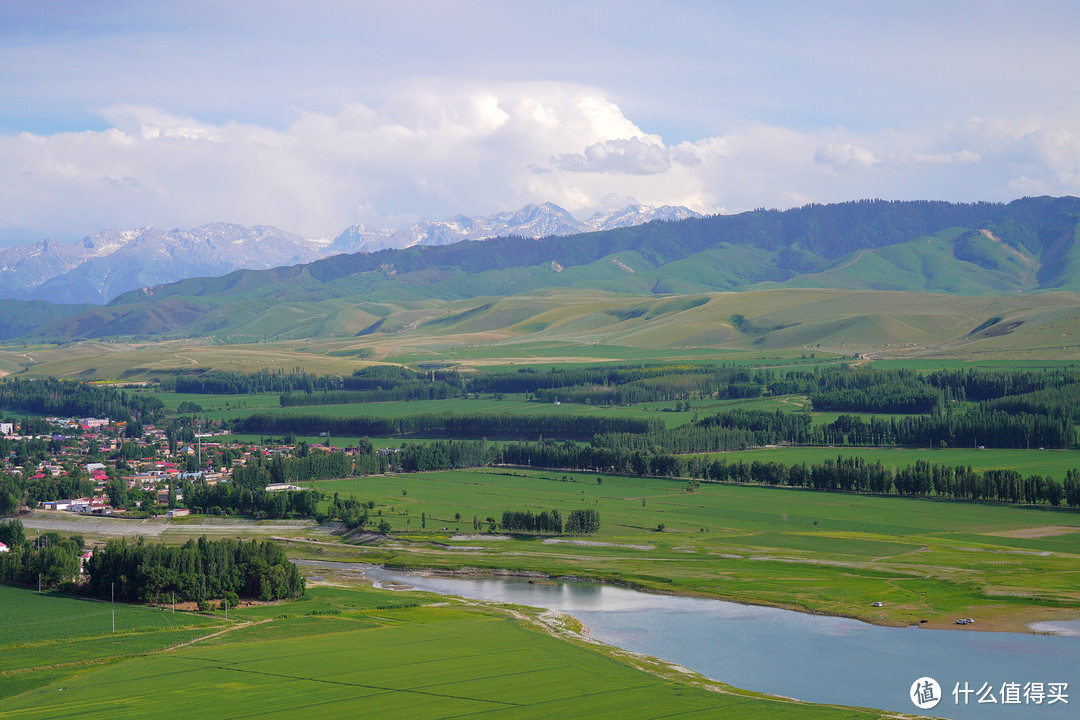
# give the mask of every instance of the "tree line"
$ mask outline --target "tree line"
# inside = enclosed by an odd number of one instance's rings
[[[988,500],[1009,503],[1080,507],[1080,470],[1068,470],[1063,481],[1037,474],[1026,476],[1011,469],[990,469],[980,472],[964,466],[937,465],[923,460],[895,470],[878,462],[869,462],[860,457],[842,457],[809,466],[805,463],[788,465],[776,462],[711,459],[706,456],[681,456],[637,450],[619,454],[605,449],[554,442],[541,444],[510,444],[500,450],[498,459],[504,464],[548,469],[577,470],[644,476],[687,478],[704,481],[741,483],[912,496],[934,495],[961,500]]]
[[[841,415],[832,422],[815,426],[808,414],[737,409],[708,416],[684,425],[641,433],[606,433],[594,437],[592,444],[598,448],[629,451],[656,448],[661,452],[678,453],[712,452],[784,443],[799,445],[906,446],[941,448],[985,447],[1002,448],[1066,448],[1076,441],[1074,426],[1068,417],[1021,413],[1015,415],[1002,411],[977,408],[967,412],[866,419],[856,415]]]
[[[598,533],[600,526],[600,515],[595,509],[577,509],[570,511],[564,524],[559,510],[553,509],[534,513],[528,510],[503,510],[499,526],[508,532],[554,534],[588,535]]]
[[[162,414],[164,406],[161,400],[146,393],[133,393],[74,380],[64,380],[53,378],[24,379],[19,378],[0,378],[0,408],[23,411],[48,416],[77,417],[107,417],[113,421],[134,421],[151,422]]]
[[[191,371],[181,374],[158,376],[159,389],[166,392],[202,394],[239,394],[301,392],[309,393],[319,390],[334,390],[343,388],[341,376],[323,376],[302,372],[289,372],[264,370],[254,373],[245,373],[214,370],[206,371]]]
[[[518,415],[506,413],[478,413],[474,414],[442,413],[417,414],[391,418],[383,417],[333,417],[313,415],[258,413],[232,421],[234,431],[244,433],[311,435],[328,432],[336,436],[364,437],[409,436],[461,439],[532,439],[542,437],[578,440],[588,440],[598,433],[640,433],[663,427],[660,419],[601,417],[570,414],[562,415]]]

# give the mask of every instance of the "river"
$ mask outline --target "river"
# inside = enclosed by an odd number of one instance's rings
[[[869,707],[962,720],[984,718],[1055,720],[1080,717],[1080,637],[950,630],[880,627],[855,620],[698,598],[651,594],[602,584],[579,582],[530,582],[525,578],[498,576],[453,577],[431,576],[351,563],[301,561],[304,565],[361,569],[376,583],[403,583],[415,589],[488,601],[513,603],[566,612],[585,623],[593,639],[679,664],[706,676],[742,688],[815,702]],[[938,706],[920,711],[909,696],[914,681],[927,676],[940,686]],[[1076,626],[1065,623],[1057,629],[1067,631]]]

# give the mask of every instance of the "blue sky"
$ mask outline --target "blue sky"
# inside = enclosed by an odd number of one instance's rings
[[[399,2],[65,2],[4,0],[0,13],[0,245],[52,238],[71,241],[106,227],[189,227],[215,221],[273,225],[311,237],[333,234],[352,222],[385,227],[462,213],[486,214],[551,200],[580,215],[633,203],[685,205],[705,213],[865,198],[1005,201],[1028,194],[1080,194],[1080,51],[1080,4],[1073,2],[672,2]]]

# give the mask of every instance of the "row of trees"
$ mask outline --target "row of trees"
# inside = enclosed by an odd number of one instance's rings
[[[525,510],[507,510],[502,512],[500,526],[504,530],[508,532],[557,534],[563,533],[563,523],[561,515],[557,509],[541,511],[535,514],[531,511]]]
[[[234,430],[243,433],[314,435],[327,432],[337,436],[363,437],[410,436],[462,439],[532,439],[542,437],[577,440],[588,440],[598,433],[641,433],[662,428],[663,423],[657,419],[588,416],[575,414],[557,415],[517,415],[506,413],[488,413],[466,414],[452,413],[411,415],[393,418],[375,417],[333,417],[310,415],[259,413],[234,421]]]
[[[689,478],[706,481],[748,483],[817,489],[917,496],[933,495],[964,500],[988,500],[1021,504],[1045,503],[1054,506],[1080,507],[1080,470],[1070,470],[1063,481],[1036,474],[1025,476],[1015,470],[991,469],[979,473],[970,467],[933,464],[925,460],[897,469],[859,457],[838,457],[819,464],[784,464],[776,462],[746,461],[727,462],[725,458],[711,459],[705,456],[680,456],[635,450],[623,454],[565,443],[511,444],[501,450],[499,459],[506,464],[545,468],[612,472],[632,475]]]
[[[208,371],[188,371],[181,374],[164,375],[158,378],[160,390],[168,392],[206,394],[248,394],[264,392],[282,393],[287,392],[302,392],[309,393],[319,390],[334,390],[343,388],[342,378],[338,376],[323,376],[311,374],[301,371],[290,372],[262,370],[256,373],[245,373],[210,370]]]
[[[499,525],[502,529],[509,532],[557,534],[583,535],[594,534],[600,530],[600,515],[595,509],[577,509],[570,511],[564,524],[559,510],[553,509],[536,513],[526,510],[513,510],[503,511]]]
[[[966,413],[953,413],[864,420],[861,416],[841,415],[831,423],[814,426],[808,414],[744,410],[734,410],[707,417],[686,425],[644,433],[619,433],[599,435],[593,439],[593,445],[600,449],[641,450],[653,448],[672,453],[710,452],[782,443],[802,445],[851,445],[931,447],[1064,448],[1075,442],[1075,431],[1070,419],[1064,415],[1010,414],[1005,411],[976,409]]]
[[[402,384],[392,388],[364,390],[340,390],[307,394],[287,393],[279,395],[279,404],[283,407],[295,407],[399,401],[430,400],[442,400],[450,398],[460,397],[463,393],[461,389],[440,381],[433,382],[417,381],[407,384]]]

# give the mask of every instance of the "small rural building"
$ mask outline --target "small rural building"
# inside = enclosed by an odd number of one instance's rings
[[[172,518],[181,517],[190,515],[190,509],[178,508],[166,510],[166,518]]]

